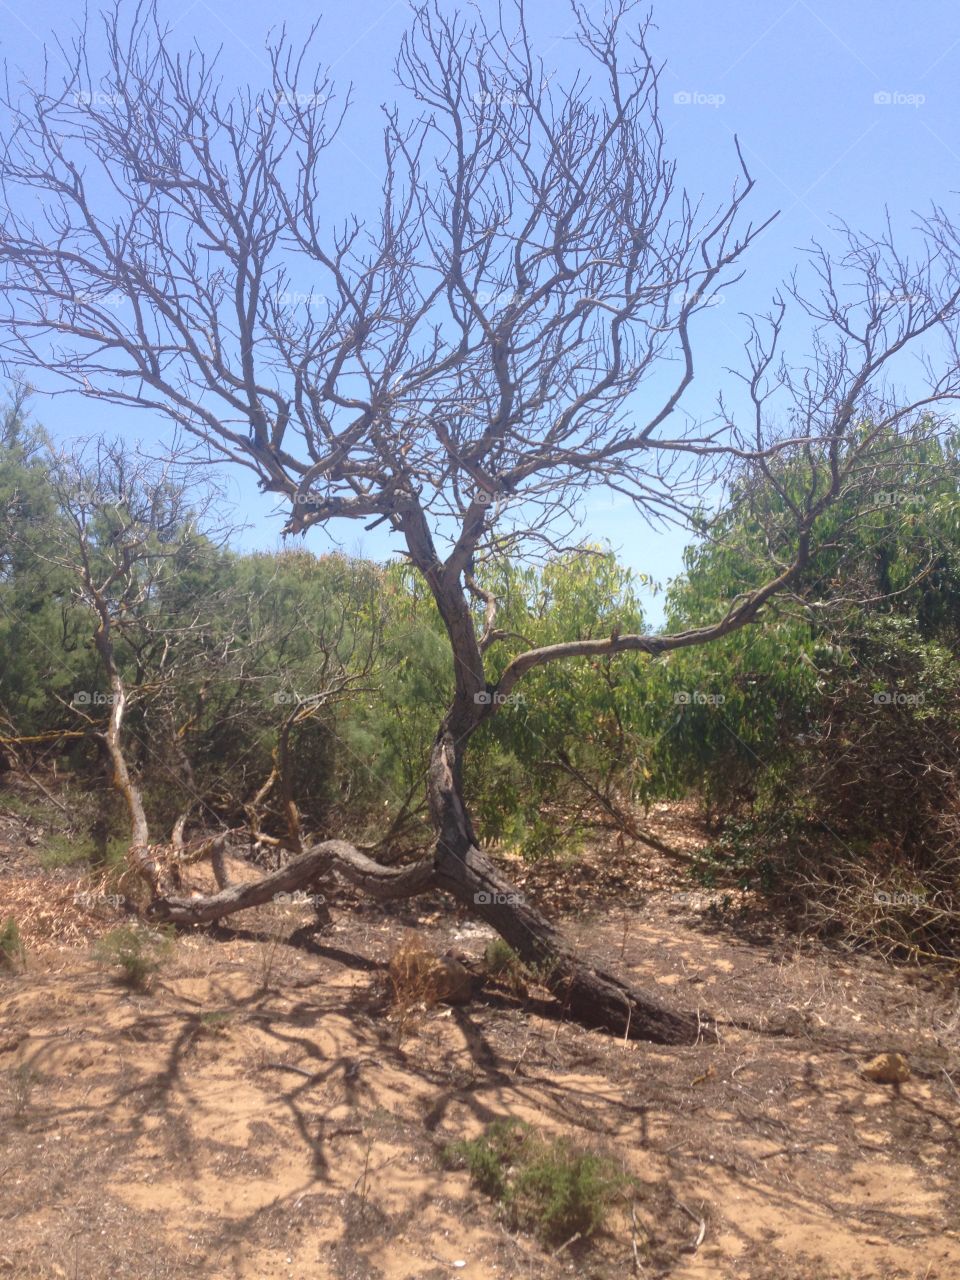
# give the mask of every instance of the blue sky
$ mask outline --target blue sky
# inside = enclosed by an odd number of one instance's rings
[[[814,237],[831,246],[835,217],[875,231],[888,205],[894,227],[909,245],[914,212],[936,201],[956,211],[960,174],[960,6],[945,0],[929,0],[909,7],[889,0],[847,0],[838,6],[804,0],[739,0],[735,6],[675,0],[654,7],[653,53],[666,63],[662,88],[668,147],[677,159],[685,186],[721,198],[737,170],[732,138],[737,134],[758,183],[751,210],[757,222],[778,208],[782,215],[759,239],[745,260],[747,276],[701,324],[697,382],[686,404],[692,414],[709,414],[746,333],[740,312],[762,309],[779,281],[802,260],[802,250]],[[317,51],[339,85],[354,84],[354,104],[345,130],[328,155],[332,200],[363,215],[376,193],[380,103],[395,98],[390,63],[409,14],[405,0],[353,0],[323,9]],[[270,6],[244,6],[224,0],[161,0],[161,10],[184,45],[196,39],[208,52],[221,44],[225,79],[259,87],[267,81],[263,40],[271,23],[286,23],[293,35],[305,32],[319,11],[292,0],[274,0]],[[627,506],[597,499],[587,508],[584,532],[593,538],[608,538],[630,566],[663,582],[678,571],[684,535],[652,533]],[[34,76],[53,33],[67,38],[82,8],[59,0],[0,0],[2,52],[9,66]],[[165,429],[145,416],[69,396],[50,401],[41,396],[35,401],[35,415],[59,436],[88,435],[103,431],[151,441]],[[559,0],[528,0],[531,28],[544,61],[562,75],[577,64],[567,7]],[[250,522],[240,540],[245,546],[276,547],[281,522],[245,478],[228,476],[228,492],[239,516]],[[344,549],[383,556],[389,550],[385,539],[347,531]],[[309,546],[324,550],[324,535],[313,532]],[[803,355],[803,334],[794,334],[797,355]]]

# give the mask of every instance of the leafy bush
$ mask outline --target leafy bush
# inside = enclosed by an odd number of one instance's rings
[[[582,1144],[566,1138],[545,1139],[525,1123],[507,1119],[489,1125],[482,1136],[474,1140],[453,1142],[445,1150],[445,1160],[450,1167],[467,1167],[477,1188],[500,1203],[511,1225],[534,1230],[548,1244],[563,1244],[575,1236],[587,1238],[603,1227],[612,1206],[632,1183],[611,1158],[597,1151],[584,1150]]]
[[[789,602],[775,607],[766,625],[743,630],[705,651],[675,655],[659,669],[667,686],[718,690],[723,701],[681,706],[679,731],[664,735],[655,758],[660,788],[698,789],[720,834],[695,868],[700,880],[757,889],[788,906],[805,929],[839,935],[909,955],[960,952],[960,785],[956,772],[960,734],[960,441],[920,439],[894,449],[881,437],[870,490],[851,490],[817,540],[823,548],[806,574],[822,597],[814,610]],[[742,587],[759,580],[763,531],[777,512],[758,512],[749,495],[740,495],[708,541],[688,556],[688,575],[671,592],[671,627],[695,624],[713,616],[738,577]]]
[[[487,944],[484,954],[484,962],[487,972],[496,977],[501,977],[515,973],[522,968],[522,963],[517,954],[509,944],[502,939],[496,938]]]

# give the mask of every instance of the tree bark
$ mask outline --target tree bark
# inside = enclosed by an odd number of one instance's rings
[[[456,743],[448,732],[441,731],[434,748],[428,782],[432,808],[442,824],[435,855],[436,883],[469,909],[492,926],[532,969],[572,1017],[586,1025],[600,1027],[627,1038],[643,1039],[662,1044],[692,1043],[699,1037],[703,1024],[697,1015],[670,1011],[650,994],[631,988],[572,948],[560,930],[525,899],[479,848],[461,794]]]
[[[194,898],[169,896],[155,898],[146,912],[151,920],[183,924],[208,923],[240,910],[270,902],[277,894],[309,889],[324,882],[331,869],[381,902],[414,896],[435,887],[434,863],[429,859],[398,869],[379,866],[346,841],[330,840],[319,844],[278,870],[254,882],[231,886],[214,895]]]

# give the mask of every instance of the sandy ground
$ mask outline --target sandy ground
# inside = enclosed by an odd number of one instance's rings
[[[192,1277],[238,1280],[485,1280],[490,1277],[737,1277],[775,1280],[958,1279],[960,1273],[960,1008],[955,975],[896,968],[869,957],[838,954],[716,916],[707,895],[679,887],[640,850],[609,851],[569,870],[539,868],[527,877],[607,963],[681,1007],[706,1009],[721,1020],[720,1033],[684,1049],[623,1042],[564,1022],[544,991],[516,994],[488,980],[466,1006],[397,1011],[387,1000],[384,965],[411,928],[438,954],[452,946],[479,958],[492,934],[429,900],[391,913],[345,898],[326,934],[310,936],[303,906],[265,907],[233,918],[230,929],[182,933],[149,994],[130,993],[93,960],[90,941],[121,919],[115,907],[76,906],[77,872],[42,872],[11,845],[0,846],[0,913],[26,916],[27,970],[0,981],[0,1280],[111,1280]],[[505,1228],[496,1206],[438,1158],[443,1145],[508,1115],[606,1148],[641,1182],[635,1202],[618,1206],[605,1233],[558,1252]],[[912,1075],[899,1089],[864,1079],[861,1064],[881,1050],[905,1053]]]

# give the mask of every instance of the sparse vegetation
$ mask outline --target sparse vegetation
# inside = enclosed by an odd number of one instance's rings
[[[129,926],[111,930],[100,939],[95,949],[96,958],[101,965],[118,970],[121,981],[132,989],[139,991],[147,991],[156,975],[173,951],[174,940],[172,931],[164,929],[149,929],[142,926]]]
[[[596,1150],[584,1149],[582,1142],[563,1137],[545,1138],[526,1123],[510,1119],[491,1123],[480,1138],[453,1142],[444,1149],[443,1158],[450,1167],[466,1167],[478,1188],[498,1202],[511,1225],[534,1231],[549,1245],[563,1244],[575,1237],[586,1239],[602,1228],[612,1207],[634,1184],[610,1156]]]
[[[526,979],[529,971],[514,950],[504,940],[497,938],[488,943],[484,952],[484,967],[488,974],[518,995],[526,995],[527,987]]]
[[[27,1063],[21,1063],[7,1072],[7,1089],[11,1114],[15,1124],[22,1125],[28,1117],[34,1090],[39,1081],[39,1076],[35,1069]]]
[[[960,839],[960,198],[944,178],[960,5],[920,5],[906,36],[896,6],[837,5],[829,23],[804,2],[769,20],[764,5],[646,6],[644,0],[378,0],[318,18],[293,0],[260,6],[105,0],[102,13],[7,0],[0,104],[0,562],[0,1280],[481,1277],[798,1280],[960,1277]]]
[[[198,1030],[201,1034],[213,1037],[225,1036],[229,1031],[237,1014],[231,1009],[223,1009],[201,1013],[198,1022]]]
[[[16,920],[13,916],[4,919],[0,926],[0,969],[4,968],[15,971],[23,966],[25,962],[25,949]]]
[[[258,947],[259,990],[266,993],[273,985],[280,956],[280,947],[282,943],[285,923],[282,912],[275,907],[266,909],[269,919],[266,937],[259,942]]]

